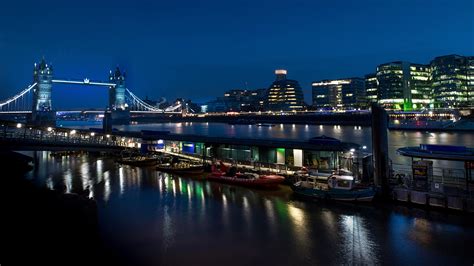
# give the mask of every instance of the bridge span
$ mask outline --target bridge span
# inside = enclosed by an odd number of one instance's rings
[[[52,65],[46,63],[44,59],[38,64],[35,63],[33,71],[33,83],[15,95],[5,100],[0,100],[0,114],[11,115],[20,115],[29,114],[28,119],[29,123],[43,126],[47,125],[54,126],[56,122],[56,115],[57,109],[53,108],[52,98],[53,84],[61,84],[85,86],[97,86],[105,88],[108,91],[109,97],[107,105],[107,111],[101,111],[107,113],[107,124],[128,124],[130,121],[130,113],[136,112],[140,114],[144,114],[149,113],[153,114],[158,113],[177,114],[188,111],[188,107],[179,100],[170,106],[162,108],[138,97],[126,85],[126,76],[124,71],[122,71],[117,67],[115,71],[110,71],[109,76],[107,81],[98,81],[87,78],[81,79],[57,79],[53,78],[54,71]]]

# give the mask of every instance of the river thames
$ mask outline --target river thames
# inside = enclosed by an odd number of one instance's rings
[[[294,196],[291,190],[286,185],[272,191],[254,190],[211,182],[198,178],[189,178],[169,175],[150,168],[139,168],[118,165],[113,159],[91,155],[67,156],[60,158],[51,157],[48,152],[31,152],[35,159],[36,168],[26,176],[38,185],[62,191],[83,194],[88,187],[90,196],[97,200],[99,221],[99,233],[106,246],[124,262],[137,265],[293,265],[376,264],[411,265],[416,264],[473,265],[474,256],[470,250],[474,243],[473,218],[459,213],[441,212],[394,205],[357,205],[303,200]],[[370,146],[370,128],[320,126],[307,127],[303,125],[263,128],[241,126],[194,124],[131,125],[122,129],[132,129],[169,130],[176,133],[221,135],[241,137],[308,138],[322,134],[365,145]],[[417,145],[421,143],[458,144],[472,146],[472,134],[458,133],[392,132],[388,135],[392,154],[395,147]]]

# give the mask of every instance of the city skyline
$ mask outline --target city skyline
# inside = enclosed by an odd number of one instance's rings
[[[62,78],[85,78],[105,80],[109,70],[118,65],[128,73],[127,86],[143,97],[157,98],[163,96],[170,100],[180,97],[185,97],[201,103],[212,99],[227,90],[241,88],[268,88],[273,80],[273,70],[280,68],[287,69],[290,75],[301,84],[306,102],[311,103],[311,82],[324,79],[334,79],[353,76],[360,77],[373,72],[378,64],[395,61],[408,61],[416,63],[428,63],[433,57],[450,54],[470,55],[474,54],[472,18],[468,15],[472,1],[436,1],[429,4],[402,2],[398,5],[391,3],[378,3],[373,1],[357,14],[352,13],[348,4],[299,2],[300,5],[287,6],[277,1],[253,3],[243,1],[227,5],[211,1],[201,6],[191,3],[182,15],[175,3],[144,2],[141,6],[134,6],[130,3],[114,2],[110,8],[117,12],[117,17],[104,16],[102,12],[111,2],[75,6],[65,5],[53,1],[41,5],[31,2],[24,18],[13,27],[6,27],[20,9],[20,3],[8,3],[3,10],[1,21],[0,49],[4,67],[0,74],[0,83],[2,99],[11,96],[31,82],[31,68],[43,56],[55,66],[55,76]],[[94,107],[103,107],[107,95],[105,91],[95,94],[97,99],[91,101],[90,96],[94,88],[70,88],[55,87],[52,97],[60,99],[64,107],[82,107],[65,104],[76,99],[87,101]],[[306,15],[304,19],[293,16],[291,22],[283,18],[281,22],[266,25],[265,21],[284,11],[294,14]],[[436,27],[444,12],[457,11],[458,15]],[[241,19],[244,14],[235,14],[239,9],[248,11],[248,21]],[[150,6],[157,7],[159,11],[148,11]],[[233,20],[239,20],[241,25],[232,25]],[[86,12],[88,21],[80,20]],[[55,19],[65,21],[60,25],[55,23]],[[335,16],[341,20],[330,20],[331,16]],[[398,27],[407,28],[401,34]],[[369,33],[366,27],[375,27]],[[390,35],[396,30],[397,36]],[[51,16],[41,16],[49,12]],[[287,38],[279,38],[283,33]],[[142,24],[150,25],[149,29]]]

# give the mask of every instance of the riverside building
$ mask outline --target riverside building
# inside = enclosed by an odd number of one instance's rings
[[[365,87],[367,103],[370,107],[370,104],[379,102],[378,101],[378,83],[377,78],[375,73],[373,73],[365,75]]]
[[[270,111],[298,111],[303,109],[305,105],[303,93],[300,84],[295,80],[287,79],[287,70],[280,69],[275,71],[276,79],[268,89],[266,99],[266,109]]]
[[[378,65],[376,74],[378,86],[377,92],[378,101],[384,108],[394,110],[400,110],[409,111],[415,109],[420,109],[430,107],[429,105],[431,101],[430,74],[430,67],[426,65],[414,64],[403,61],[397,61]]]
[[[435,107],[447,108],[458,107],[470,107],[474,106],[473,95],[474,97],[474,57],[468,57],[456,55],[439,56],[431,61],[432,77],[432,84],[434,99],[434,103]]]
[[[349,110],[364,108],[366,107],[366,92],[364,84],[364,79],[355,77],[356,78],[349,78],[333,80],[327,80],[317,81],[312,83],[312,90],[313,106],[317,108],[326,109]]]

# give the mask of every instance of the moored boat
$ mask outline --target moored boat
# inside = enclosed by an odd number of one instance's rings
[[[116,160],[117,163],[135,166],[145,167],[149,166],[153,166],[157,164],[158,162],[157,158],[144,157],[138,156],[140,157],[135,157],[121,158]]]
[[[353,176],[335,173],[327,178],[327,182],[325,183],[318,182],[318,178],[314,176],[307,176],[306,180],[298,181],[291,186],[291,187],[296,194],[308,197],[322,199],[328,199],[342,201],[372,201],[375,194],[375,189],[372,187],[368,187],[356,186]]]
[[[194,164],[190,162],[182,162],[182,161],[178,163],[166,163],[157,165],[156,170],[164,172],[166,172],[178,174],[189,175],[202,174],[204,171],[204,166],[201,164]]]
[[[272,174],[264,175],[248,172],[237,172],[234,167],[227,168],[221,164],[221,169],[218,169],[213,165],[211,174],[206,177],[210,180],[224,183],[257,188],[275,188],[284,181],[284,177],[282,176]]]

